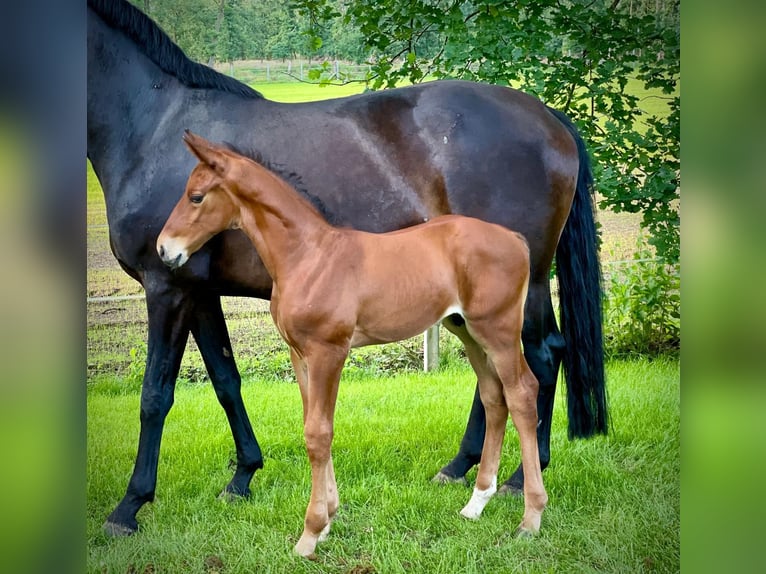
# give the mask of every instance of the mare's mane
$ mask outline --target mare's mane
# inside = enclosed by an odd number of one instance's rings
[[[127,1],[119,0],[88,0],[88,6],[96,12],[108,26],[121,31],[135,43],[137,47],[163,71],[173,76],[186,86],[197,89],[212,89],[230,93],[252,99],[263,98],[262,94],[241,82],[217,72],[211,68],[191,60],[184,53],[168,36],[161,28],[142,12]]]
[[[261,152],[253,148],[244,148],[229,142],[221,142],[225,148],[251,160],[277,175],[286,182],[296,191],[302,196],[319,212],[322,217],[332,225],[337,226],[338,222],[334,214],[329,211],[322,199],[310,193],[306,188],[299,174],[293,171],[288,171],[283,164],[275,163],[265,158]]]

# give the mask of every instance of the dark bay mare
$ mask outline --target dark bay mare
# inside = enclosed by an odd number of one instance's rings
[[[334,432],[334,414],[341,373],[350,348],[397,341],[415,336],[440,320],[461,339],[477,378],[480,398],[486,414],[486,430],[474,493],[460,514],[477,520],[495,491],[502,444],[509,412],[519,435],[524,470],[524,517],[516,532],[525,535],[537,534],[547,499],[538,455],[536,405],[539,386],[522,353],[521,335],[530,269],[528,244],[523,236],[499,225],[460,215],[440,215],[422,224],[395,231],[377,234],[331,226],[316,208],[279,176],[257,162],[187,131],[183,138],[199,161],[157,240],[157,252],[165,264],[176,270],[206,243],[225,229],[241,229],[254,245],[273,281],[270,311],[279,332],[288,345],[302,399],[305,443],[311,467],[312,487],[302,535],[294,549],[300,556],[313,557],[317,543],[327,538],[339,501],[331,448]]]
[[[136,512],[155,495],[160,442],[165,418],[173,402],[175,382],[189,333],[196,339],[218,398],[229,420],[237,453],[237,467],[225,493],[247,496],[252,476],[264,463],[240,394],[240,381],[220,303],[221,295],[269,298],[273,284],[255,249],[241,231],[226,231],[213,238],[181,268],[171,272],[156,255],[155,242],[195,163],[179,137],[185,128],[204,133],[213,140],[234,142],[243,149],[269,150],[267,160],[299,175],[304,189],[334,224],[377,233],[402,228],[448,213],[468,215],[522,232],[529,244],[531,268],[522,337],[526,360],[539,382],[537,435],[541,467],[548,466],[552,411],[560,363],[566,375],[569,437],[585,437],[606,432],[607,422],[602,346],[600,272],[590,191],[591,176],[584,144],[567,117],[527,95],[504,87],[453,81],[443,81],[314,103],[284,104],[269,101],[245,85],[189,60],[151,20],[127,2],[88,0],[88,156],[104,191],[112,251],[125,271],[144,285],[148,315],[148,354],[142,389],[138,451],[126,493],[104,525],[111,534],[126,534],[137,530]],[[440,479],[459,479],[479,461],[485,432],[485,414],[477,391],[458,453],[436,476]],[[561,333],[557,325],[551,301],[549,274],[554,255],[559,282]],[[524,483],[521,465],[502,488],[519,491]]]

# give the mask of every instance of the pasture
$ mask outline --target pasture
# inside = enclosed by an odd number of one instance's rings
[[[250,379],[242,388],[265,458],[265,468],[256,473],[251,500],[230,504],[215,498],[230,476],[234,451],[225,417],[208,385],[181,385],[168,420],[162,446],[157,499],[138,514],[143,530],[129,539],[107,539],[101,531],[101,523],[121,495],[131,470],[137,441],[139,392],[119,392],[96,383],[89,391],[88,417],[87,526],[89,571],[102,572],[606,572],[678,572],[680,560],[680,419],[678,362],[664,361],[611,362],[608,366],[613,427],[609,438],[567,442],[563,395],[557,400],[552,437],[553,463],[543,474],[550,499],[539,537],[529,541],[510,538],[523,512],[523,500],[513,497],[494,497],[478,522],[467,521],[458,514],[471,492],[463,485],[434,486],[429,479],[454,452],[462,433],[475,383],[470,368],[457,362],[431,375],[411,373],[385,377],[344,375],[339,392],[334,450],[341,504],[330,538],[319,547],[316,563],[293,555],[311,482],[302,436],[300,397],[295,384]],[[500,468],[504,480],[518,461],[517,436],[510,428]]]
[[[251,499],[229,504],[216,498],[230,477],[234,448],[226,419],[209,384],[193,341],[189,342],[177,387],[175,405],[168,416],[160,458],[157,498],[137,515],[143,529],[134,537],[110,540],[100,531],[103,520],[124,493],[136,452],[141,377],[146,348],[145,312],[140,286],[121,271],[109,250],[103,198],[91,170],[88,179],[88,297],[112,297],[88,302],[87,567],[89,572],[442,572],[677,572],[680,568],[680,367],[677,360],[610,361],[607,368],[613,430],[608,437],[570,443],[566,438],[565,394],[560,384],[554,415],[551,467],[542,474],[550,499],[538,538],[518,541],[510,537],[522,515],[523,501],[516,497],[493,498],[479,522],[469,522],[457,514],[471,493],[464,485],[435,486],[428,480],[456,451],[468,414],[475,381],[453,338],[443,331],[441,369],[428,375],[419,372],[421,339],[353,351],[349,359],[339,391],[334,449],[341,506],[329,540],[319,547],[317,562],[304,561],[293,554],[310,486],[310,473],[302,437],[300,395],[292,377],[288,355],[262,301],[228,298],[224,303],[243,380],[243,396],[265,458],[265,468],[255,473]],[[600,213],[605,261],[625,258],[635,243],[638,218],[625,214]],[[255,85],[266,97],[283,101],[304,101],[361,92],[362,84],[320,87],[294,83]],[[509,424],[499,478],[506,479],[518,462],[518,436]]]

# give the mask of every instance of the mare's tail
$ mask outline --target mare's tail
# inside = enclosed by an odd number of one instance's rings
[[[608,421],[602,329],[602,281],[592,197],[593,181],[588,154],[581,136],[569,118],[561,112],[549,108],[552,114],[559,119],[575,139],[579,157],[579,170],[576,189],[570,213],[562,233],[556,252],[556,266],[559,285],[560,311],[560,329],[566,343],[563,358],[563,365],[567,388],[568,426],[568,438],[589,437],[597,433],[606,434]]]

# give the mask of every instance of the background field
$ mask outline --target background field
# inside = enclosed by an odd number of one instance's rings
[[[401,572],[609,572],[678,572],[680,559],[680,419],[678,362],[664,361],[610,362],[607,370],[612,408],[612,430],[609,438],[567,442],[563,396],[556,403],[552,440],[553,464],[543,475],[550,498],[539,537],[533,540],[515,540],[511,536],[523,513],[523,500],[516,497],[493,498],[479,522],[469,522],[457,514],[470,497],[470,489],[460,485],[436,486],[428,480],[456,452],[473,391],[472,373],[460,362],[438,372],[379,378],[346,373],[340,385],[333,452],[342,504],[329,540],[319,546],[317,562],[302,561],[291,553],[300,531],[310,488],[310,475],[302,439],[300,398],[296,385],[249,379],[242,390],[264,453],[266,467],[255,474],[252,499],[231,505],[215,498],[231,476],[234,451],[225,417],[208,385],[182,385],[168,419],[161,452],[157,499],[138,514],[142,532],[128,539],[107,539],[100,530],[104,519],[123,494],[132,468],[137,437],[139,394],[97,384],[89,391],[87,526],[89,572],[174,572],[338,572],[358,574]],[[518,436],[510,428],[501,464],[501,479],[506,478],[518,462]]]

